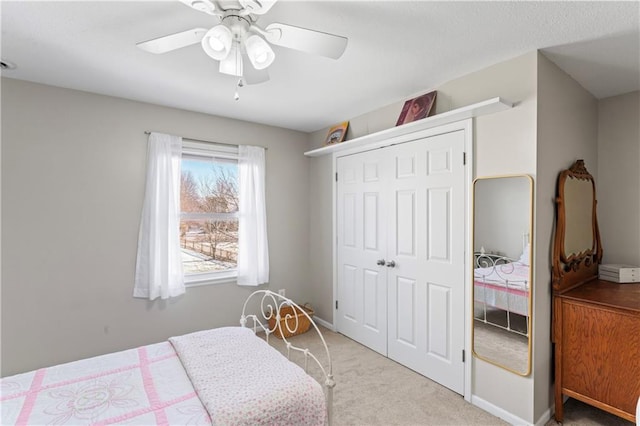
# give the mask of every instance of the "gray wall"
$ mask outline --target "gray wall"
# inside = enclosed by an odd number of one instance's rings
[[[147,129],[220,142],[268,146],[266,186],[271,273],[270,289],[286,288],[288,296],[297,299],[307,296],[309,229],[308,159],[303,156],[308,135],[298,132],[103,96],[2,78],[2,214],[2,286],[2,376],[163,340],[170,336],[206,328],[237,323],[243,302],[251,290],[228,284],[189,288],[184,296],[166,301],[150,302],[132,297],[138,230],[145,181]]]
[[[538,63],[537,159],[536,206],[534,235],[536,235],[535,260],[536,289],[534,291],[534,311],[537,316],[533,333],[534,339],[533,356],[535,376],[534,388],[534,419],[539,419],[553,403],[552,352],[550,339],[551,317],[551,271],[552,239],[555,220],[555,203],[557,178],[561,170],[568,168],[578,159],[584,159],[587,169],[597,178],[597,100],[567,74],[540,53]]]
[[[333,318],[332,289],[333,284],[332,251],[325,248],[331,247],[333,239],[332,220],[332,181],[333,183],[331,155],[310,159],[309,201],[310,221],[310,265],[309,288],[309,298],[313,301],[316,316],[332,323]]]
[[[535,51],[525,55],[503,62],[449,82],[438,89],[442,94],[440,105],[449,105],[455,108],[497,96],[515,103],[514,108],[503,112],[480,117],[474,120],[474,159],[475,177],[509,174],[528,174],[533,176],[535,185],[536,145],[536,103],[537,81],[536,66],[537,56]],[[533,378],[548,372],[534,370],[530,377],[521,377],[474,357],[472,361],[472,390],[474,397],[507,411],[526,422],[533,422],[532,404]],[[534,274],[533,283],[533,291],[547,283],[538,281]],[[538,313],[533,310],[533,327],[537,327]]]
[[[597,211],[604,254],[603,263],[618,263],[640,265],[640,113],[640,91],[604,99],[598,102],[598,141],[597,196],[598,200]]]

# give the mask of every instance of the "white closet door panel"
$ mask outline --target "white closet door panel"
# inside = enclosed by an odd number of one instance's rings
[[[385,174],[389,174],[384,165],[385,159],[371,153],[364,153],[340,158],[337,162],[338,181],[337,190],[337,262],[338,260],[336,326],[341,333],[381,353],[386,354],[387,327],[386,288],[387,272],[385,267],[377,264],[377,260],[384,259],[386,252],[384,197],[381,185]]]
[[[428,360],[428,376],[434,380],[461,394],[464,390],[464,365],[462,361],[462,353],[464,348],[465,292],[464,272],[465,268],[464,252],[465,230],[465,176],[463,163],[464,147],[464,130],[446,134],[430,139],[426,155],[425,228],[427,234],[425,239],[424,279],[428,286],[427,299],[429,316],[426,330],[428,334],[426,351]]]
[[[343,223],[342,230],[342,242],[345,247],[356,248],[356,229],[358,228],[356,220],[356,210],[357,194],[352,192],[342,194],[342,202],[343,206],[342,215],[343,215],[342,222]]]
[[[364,204],[363,213],[364,239],[364,250],[380,252],[381,248],[379,244],[380,227],[381,225],[379,219],[380,213],[379,209],[381,208],[379,194],[377,193],[366,193],[362,195]]]
[[[451,188],[432,188],[426,190],[426,237],[427,241],[426,248],[426,260],[434,262],[442,262],[451,263],[452,259],[451,248]]]
[[[451,344],[450,340],[451,334],[451,326],[450,322],[451,316],[451,302],[450,297],[451,293],[450,288],[431,283],[427,283],[427,296],[428,306],[427,333],[428,337],[427,346],[427,353],[431,356],[439,357],[446,361],[451,358]]]
[[[429,176],[434,177],[438,175],[444,175],[453,173],[453,147],[443,146],[438,148],[434,147],[426,153],[427,165],[426,172]]]
[[[412,348],[417,347],[417,339],[416,308],[417,310],[416,295],[417,289],[415,280],[402,277],[397,277],[394,287],[395,294],[394,295],[397,315],[395,317],[397,320],[395,326],[395,330],[397,341]]]
[[[384,290],[386,287],[386,274],[382,274],[376,270],[364,269],[363,304],[363,326],[370,332],[376,333],[379,335],[386,335],[387,323],[386,306]]]
[[[395,173],[396,179],[400,179],[413,178],[416,176],[416,161],[417,159],[415,153],[408,153],[406,152],[401,154],[396,155],[395,167],[396,167]]]
[[[464,168],[462,160],[464,145],[464,132],[456,132],[394,146],[390,155],[397,165],[392,184],[396,194],[390,220],[389,241],[393,252],[388,256],[397,266],[388,270],[390,283],[398,283],[401,277],[415,282],[409,309],[409,301],[390,300],[388,351],[389,357],[461,394],[464,389],[464,366],[462,362],[462,350],[464,346]],[[415,333],[414,345],[405,344],[409,333]],[[408,201],[408,193],[414,194],[411,210]],[[412,176],[408,171],[410,162],[414,164],[415,170]],[[399,290],[390,289],[389,298],[395,297]],[[414,155],[413,163],[406,159]],[[416,246],[412,252],[406,248]],[[411,322],[406,318],[411,313]]]
[[[343,295],[341,299],[343,302],[343,315],[346,320],[353,323],[357,323],[359,305],[356,297],[358,284],[357,275],[358,269],[355,265],[342,264],[342,271]]]
[[[410,190],[404,190],[396,192],[395,208],[396,212],[395,232],[397,236],[396,241],[395,256],[403,256],[416,257],[416,216],[417,202],[416,191],[412,189]]]

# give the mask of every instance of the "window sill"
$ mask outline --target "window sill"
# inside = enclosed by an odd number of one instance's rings
[[[212,274],[211,273],[199,274],[194,274],[188,275],[184,277],[185,283],[185,287],[194,287],[212,285],[224,284],[233,283],[237,283],[237,270]]]

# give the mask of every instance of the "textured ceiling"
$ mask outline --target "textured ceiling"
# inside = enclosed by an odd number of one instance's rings
[[[305,131],[313,131],[406,98],[473,71],[539,49],[596,96],[600,98],[640,89],[640,56],[639,36],[640,2],[544,2],[296,1],[281,0],[257,22],[264,26],[274,21],[346,36],[350,41],[344,55],[336,61],[275,46],[276,60],[269,68],[270,82],[242,87],[239,101],[233,101],[236,78],[219,74],[216,61],[211,59],[196,45],[161,55],[153,55],[134,47],[137,42],[196,27],[213,27],[218,19],[193,10],[177,1],[149,2],[83,1],[65,2],[2,1],[2,58],[17,64],[16,70],[3,71],[3,76],[103,94]]]

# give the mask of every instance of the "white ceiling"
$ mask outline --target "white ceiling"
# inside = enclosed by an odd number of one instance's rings
[[[59,2],[7,1],[0,2],[2,21],[1,59],[16,63],[17,69],[2,72],[3,76],[305,131],[314,131],[428,90],[455,78],[496,63],[539,49],[599,99],[640,89],[640,2],[519,2],[337,1],[280,1],[257,22],[263,27],[272,22],[280,22],[349,37],[349,43],[343,56],[337,60],[314,56],[275,46],[276,60],[269,68],[270,82],[241,88],[239,101],[233,100],[236,78],[217,73],[218,63],[210,58],[196,45],[161,55],[153,55],[134,47],[137,42],[196,27],[213,27],[217,18],[200,13],[177,1],[141,2],[91,1]]]

